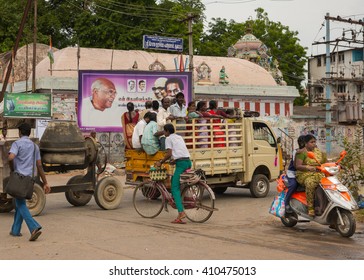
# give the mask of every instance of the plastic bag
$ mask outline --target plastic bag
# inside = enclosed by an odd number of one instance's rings
[[[269,212],[271,214],[278,217],[284,217],[285,213],[285,201],[284,203],[285,195],[285,191],[284,193],[283,191],[278,194],[280,195],[275,196],[271,205]]]

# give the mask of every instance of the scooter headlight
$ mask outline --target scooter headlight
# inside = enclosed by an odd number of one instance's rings
[[[333,166],[331,167],[325,167],[325,169],[328,173],[332,175],[336,175],[340,170],[341,169],[337,166]]]

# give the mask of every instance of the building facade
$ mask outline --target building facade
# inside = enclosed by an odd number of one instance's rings
[[[353,49],[333,52],[330,57],[330,69],[327,76],[326,63],[326,54],[313,56],[309,60],[308,74],[309,82],[309,101],[311,106],[322,106],[329,102],[331,104],[333,117],[339,123],[346,124],[363,122],[364,96],[364,71],[363,48]],[[326,86],[330,87],[330,99],[326,99]]]

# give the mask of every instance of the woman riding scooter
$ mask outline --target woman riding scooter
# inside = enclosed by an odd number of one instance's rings
[[[317,148],[315,135],[309,134],[304,137],[305,145],[305,149],[300,152],[296,154],[295,162],[296,172],[296,176],[297,182],[305,187],[306,191],[306,196],[308,208],[308,215],[312,217],[315,216],[314,205],[314,194],[316,187],[318,187],[321,179],[326,176],[320,172],[316,172],[316,166],[319,164],[314,160],[307,156],[307,152],[313,152],[316,158],[320,164],[327,162],[326,155]]]

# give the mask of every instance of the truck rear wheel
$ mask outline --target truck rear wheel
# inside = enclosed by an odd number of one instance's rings
[[[226,191],[228,187],[216,187],[218,188],[214,188],[213,190],[215,194],[222,194],[226,192],[224,191]]]
[[[253,176],[252,180],[249,185],[250,192],[253,198],[261,198],[266,197],[269,192],[269,181],[267,177],[265,175],[261,174],[257,174]]]

